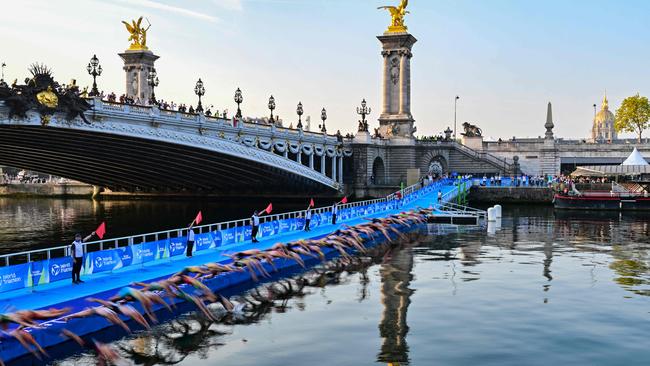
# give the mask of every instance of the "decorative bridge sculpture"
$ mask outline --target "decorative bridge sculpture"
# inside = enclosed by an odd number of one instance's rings
[[[115,191],[165,193],[251,194],[334,193],[343,189],[343,159],[353,154],[336,136],[248,123],[160,109],[153,107],[111,103],[95,98],[87,100],[93,109],[85,112],[86,124],[79,117],[69,120],[60,112],[49,115],[45,124],[38,111],[26,111],[26,118],[15,117],[9,118],[9,107],[0,101],[0,164],[21,167],[85,182]]]

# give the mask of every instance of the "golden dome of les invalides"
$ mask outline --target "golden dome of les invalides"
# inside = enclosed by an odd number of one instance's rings
[[[600,111],[597,112],[594,118],[591,137],[592,141],[597,142],[602,142],[616,140],[617,138],[617,134],[614,127],[615,116],[609,109],[607,97],[606,94],[603,99]]]

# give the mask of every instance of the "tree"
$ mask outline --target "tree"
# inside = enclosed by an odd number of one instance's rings
[[[622,103],[620,107],[616,112],[615,123],[615,128],[617,132],[633,132],[637,134],[639,143],[641,143],[643,130],[647,129],[650,125],[650,103],[647,97],[643,97],[638,94],[634,96],[626,98]]]

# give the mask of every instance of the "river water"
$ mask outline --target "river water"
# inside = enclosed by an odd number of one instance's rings
[[[287,281],[260,285],[260,292],[268,301],[261,301],[250,294],[242,296],[255,304],[239,317],[226,316],[215,324],[193,313],[111,343],[131,362],[138,364],[225,365],[644,365],[650,364],[650,297],[650,225],[645,215],[590,214],[563,214],[543,206],[505,206],[501,230],[489,235],[485,229],[431,230],[388,252],[379,252],[357,264],[330,264]],[[135,211],[130,220],[147,219],[162,225],[160,214],[175,212],[175,204],[132,203],[103,206],[104,212],[126,214],[131,210]],[[85,217],[87,222],[97,216],[92,206],[69,203],[52,209],[52,218],[65,211],[68,222]],[[56,362],[61,365],[94,364],[93,354],[81,353]],[[50,219],[51,232],[39,234],[51,238],[75,228],[65,224],[59,215],[60,225]],[[167,219],[167,224],[191,214],[196,207],[191,206]],[[26,235],[36,240],[36,235],[25,229]]]

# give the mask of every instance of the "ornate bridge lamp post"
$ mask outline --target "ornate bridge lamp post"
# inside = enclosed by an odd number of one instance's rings
[[[371,113],[371,108],[367,106],[367,102],[366,102],[365,98],[364,98],[361,103],[361,107],[357,107],[357,114],[361,115],[362,119],[359,123],[358,130],[360,132],[368,132],[368,124],[365,117]]]
[[[149,73],[147,78],[148,84],[151,88],[151,92],[150,103],[152,105],[156,105],[157,103],[155,96],[155,90],[154,90],[159,84],[159,78],[157,77],[157,73],[154,67]]]
[[[195,93],[198,97],[198,103],[197,107],[195,111],[200,114],[204,111],[203,110],[201,99],[202,96],[205,95],[205,90],[204,85],[200,77],[196,84],[194,90]]]
[[[243,101],[243,96],[241,91],[240,88],[237,88],[237,89],[234,96],[234,100],[237,105],[237,110],[235,118],[240,119],[242,118],[241,108],[240,110],[240,105]]]
[[[325,108],[323,108],[321,112],[321,116],[322,124],[320,127],[321,127],[321,132],[325,134],[327,132],[325,122],[327,118],[327,113]]]
[[[96,96],[100,94],[98,90],[96,81],[96,77],[101,75],[102,71],[103,71],[98,59],[94,54],[87,67],[88,72],[93,78],[93,85],[89,96]]]
[[[271,124],[275,124],[275,120],[273,116],[273,111],[276,107],[275,98],[271,95],[268,102],[268,107],[270,111],[270,117],[269,121]]]
[[[296,112],[299,117],[299,120],[297,126],[298,129],[302,129],[303,127],[301,120],[301,116],[302,116],[304,112],[302,103],[300,101],[297,106]]]
[[[456,141],[457,135],[457,104],[460,97],[457,95],[454,100],[454,130],[453,137],[454,141]]]

